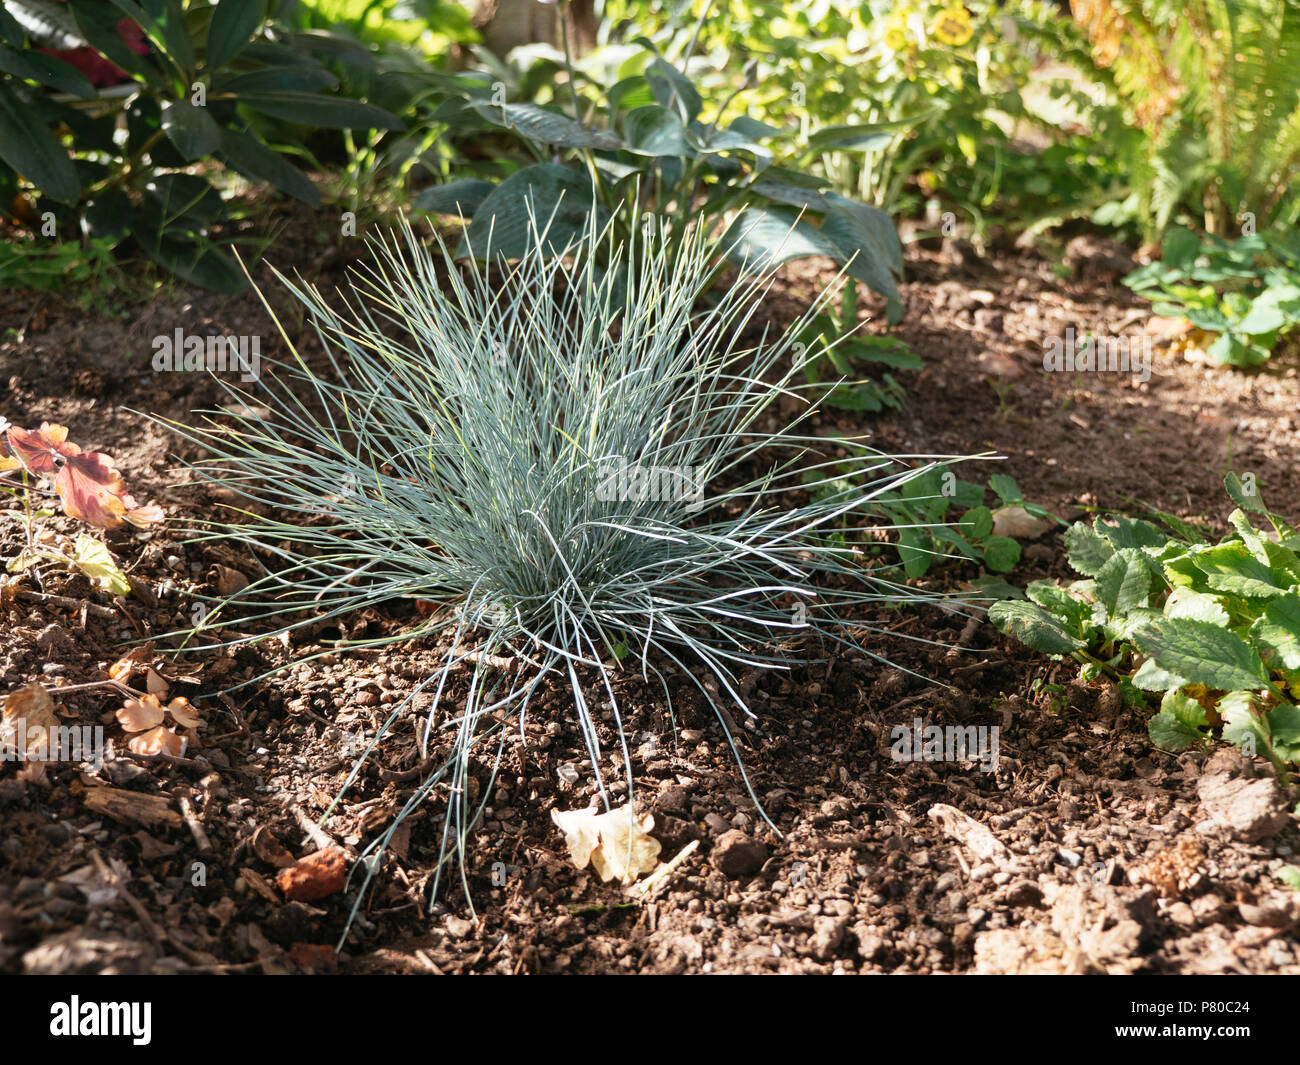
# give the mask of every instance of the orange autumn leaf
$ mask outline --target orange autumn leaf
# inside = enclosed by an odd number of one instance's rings
[[[328,848],[304,857],[291,867],[282,870],[276,877],[276,883],[288,898],[299,901],[307,902],[324,898],[341,890],[345,882],[346,872],[346,858],[343,852],[336,848]]]
[[[137,699],[127,699],[114,716],[127,732],[143,732],[161,725],[164,719],[163,709],[155,695],[147,694]]]
[[[16,460],[31,473],[53,478],[55,488],[62,500],[65,514],[100,528],[116,529],[126,522],[139,526],[161,521],[164,516],[161,508],[153,505],[140,507],[126,491],[121,477],[109,455],[96,452],[83,452],[77,444],[67,442],[67,427],[44,422],[37,431],[10,426],[5,434],[12,455],[0,469],[14,469]]]

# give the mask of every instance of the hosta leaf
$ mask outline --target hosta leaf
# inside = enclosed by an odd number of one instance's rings
[[[1230,618],[1219,597],[1208,593],[1197,592],[1187,587],[1177,587],[1169,596],[1165,603],[1164,612],[1166,616],[1173,618],[1188,618],[1212,623],[1224,627],[1228,626]]]
[[[516,258],[525,254],[540,235],[550,254],[560,254],[585,231],[594,201],[589,179],[570,168],[557,164],[538,164],[519,171],[509,177],[483,200],[466,231],[456,255],[472,254],[479,259]],[[603,225],[605,213],[597,204],[598,224]]]

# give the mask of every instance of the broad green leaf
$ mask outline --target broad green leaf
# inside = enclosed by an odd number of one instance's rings
[[[1279,585],[1270,568],[1256,559],[1244,543],[1230,542],[1210,548],[1194,550],[1190,555],[1192,562],[1203,573],[1208,584],[1213,589],[1246,598],[1267,598],[1285,594],[1288,587]]]
[[[1043,653],[1054,655],[1068,654],[1083,648],[1085,644],[1068,633],[1055,618],[1032,603],[1014,600],[1007,600],[993,604],[989,610],[989,620],[1002,632],[1015,637],[1028,646]]]
[[[222,67],[239,54],[255,34],[263,19],[264,6],[261,0],[218,0],[209,25],[207,40],[207,62],[210,69]]]
[[[1151,718],[1148,724],[1149,737],[1157,747],[1167,750],[1181,750],[1204,739],[1201,729],[1208,725],[1204,708],[1195,700],[1176,691],[1168,691],[1162,700],[1160,712]]]
[[[689,142],[686,127],[675,112],[656,104],[636,108],[627,114],[624,121],[624,133],[627,149],[635,154],[656,157],[669,156],[689,159],[696,154]]]
[[[646,68],[644,75],[649,83],[659,104],[674,109],[686,123],[697,119],[703,107],[702,99],[688,78],[668,62],[656,56]]]
[[[590,180],[570,167],[550,163],[531,166],[512,174],[484,199],[467,228],[456,256],[471,254],[478,259],[515,258],[523,256],[540,237],[549,255],[561,254],[586,231],[592,209],[597,210],[597,226],[604,226],[604,209],[594,203]]]
[[[92,99],[97,95],[94,86],[82,73],[65,61],[33,50],[21,51],[0,44],[0,71],[18,78],[35,82],[46,87],[86,99]]]
[[[1104,521],[1100,517],[1094,521],[1094,531],[1111,542],[1116,549],[1129,548],[1162,548],[1167,542],[1168,538],[1150,523],[1140,519],[1131,519],[1116,514]]]
[[[268,93],[290,92],[315,93],[332,89],[338,84],[338,79],[326,70],[313,67],[268,67],[217,79],[213,85],[213,93],[233,95],[237,98],[246,93]]]
[[[1068,560],[1071,566],[1078,572],[1091,577],[1095,576],[1112,556],[1115,550],[1112,544],[1084,523],[1076,523],[1067,530],[1064,537]]]
[[[1269,513],[1264,503],[1253,478],[1247,484],[1234,472],[1229,472],[1224,479],[1224,487],[1231,499],[1239,506],[1248,511],[1265,515]]]
[[[333,129],[348,129],[355,130],[378,129],[401,131],[406,127],[401,120],[388,112],[374,106],[350,99],[308,93],[276,92],[243,93],[239,102],[257,111],[291,122]]]
[[[1152,589],[1151,565],[1141,551],[1129,546],[1117,551],[1101,568],[1096,575],[1097,599],[1104,605],[1110,617],[1122,617],[1135,607],[1145,605]]]
[[[162,108],[162,127],[176,148],[187,161],[194,161],[206,157],[216,150],[222,141],[222,131],[205,107],[197,107],[186,101],[167,101]]]
[[[1183,585],[1174,589],[1165,602],[1164,612],[1167,617],[1176,618],[1188,618],[1212,623],[1224,627],[1228,626],[1230,618],[1219,597],[1208,593],[1197,592]]]
[[[485,180],[469,178],[427,188],[421,191],[414,200],[412,205],[416,210],[428,213],[455,215],[471,218],[496,187],[493,183]]]
[[[1267,662],[1270,668],[1287,670],[1293,672],[1300,671],[1300,597],[1293,593],[1270,600],[1261,617],[1257,619],[1250,630],[1252,638],[1262,647],[1272,652]]]
[[[227,163],[235,170],[249,178],[266,182],[308,204],[314,206],[320,203],[319,192],[308,176],[288,162],[278,153],[263,144],[254,135],[224,128],[221,132],[220,150]]]
[[[608,130],[590,129],[566,115],[526,103],[511,103],[496,105],[486,102],[479,102],[474,105],[479,113],[493,122],[516,131],[530,140],[559,147],[588,148],[614,151],[624,147],[622,139]]]
[[[1004,504],[1009,505],[1023,502],[1023,497],[1021,489],[1015,479],[1005,474],[995,474],[989,477],[988,486]]]
[[[73,558],[78,569],[100,587],[105,589],[115,596],[124,596],[130,594],[131,586],[125,575],[116,563],[106,545],[85,534],[79,534],[75,541]]]
[[[1189,682],[1186,678],[1170,672],[1159,667],[1153,659],[1147,659],[1133,676],[1132,681],[1134,686],[1144,691],[1165,691],[1184,687]]]
[[[1020,561],[1021,551],[1019,543],[1010,537],[1000,536],[990,536],[983,542],[984,563],[991,572],[1009,572]]]
[[[1237,635],[1212,623],[1182,618],[1159,618],[1147,622],[1132,633],[1132,639],[1142,653],[1149,656],[1162,668],[1213,690],[1264,689],[1269,687],[1267,672],[1257,651]]]
[[[1252,691],[1235,691],[1225,694],[1219,701],[1216,708],[1223,720],[1221,735],[1224,741],[1252,752],[1263,754],[1271,750],[1271,739],[1266,717],[1262,717],[1257,711],[1258,698]]]
[[[80,188],[75,170],[67,152],[51,131],[33,117],[30,107],[5,84],[0,81],[0,160],[31,182],[43,193],[60,202],[71,204],[77,200]]]

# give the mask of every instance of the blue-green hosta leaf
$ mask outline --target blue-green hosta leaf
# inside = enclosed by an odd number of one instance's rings
[[[1212,623],[1183,618],[1159,618],[1149,620],[1130,635],[1141,652],[1153,659],[1162,668],[1213,690],[1229,691],[1241,689],[1261,690],[1270,687],[1267,672],[1257,651],[1239,636]]]
[[[1119,550],[1099,569],[1095,577],[1098,601],[1102,603],[1111,617],[1122,617],[1135,607],[1146,605],[1152,590],[1153,577],[1151,564],[1139,549],[1127,547]]]
[[[1197,701],[1176,691],[1168,691],[1162,700],[1159,713],[1153,716],[1148,723],[1148,733],[1154,745],[1165,750],[1181,750],[1204,739],[1201,729],[1207,726],[1206,711]]]
[[[623,129],[627,150],[639,155],[659,157],[693,158],[697,153],[688,136],[687,129],[676,112],[657,104],[651,104],[633,109],[625,116]]]
[[[1090,577],[1094,577],[1114,554],[1115,548],[1110,542],[1084,523],[1076,523],[1067,530],[1064,537],[1068,561],[1076,571]]]
[[[566,115],[550,111],[531,103],[509,103],[502,105],[480,102],[475,104],[476,109],[489,120],[517,131],[530,140],[560,147],[617,150],[624,146],[622,139],[608,130],[590,129]]]
[[[1053,616],[1032,603],[1014,600],[1006,600],[993,604],[989,610],[989,619],[1001,632],[1013,636],[1035,650],[1051,655],[1067,654],[1085,647],[1084,642],[1071,635]]]
[[[1210,588],[1246,598],[1267,598],[1285,594],[1290,584],[1280,585],[1269,567],[1255,558],[1247,546],[1239,542],[1228,542],[1217,546],[1193,551],[1190,557],[1197,568],[1203,573]]]
[[[548,163],[527,167],[510,176],[483,200],[467,228],[456,257],[470,254],[479,259],[520,258],[540,238],[548,254],[561,254],[586,231],[593,207],[597,214],[597,224],[603,227],[608,213],[593,200],[593,191],[588,178],[566,166]]]
[[[415,198],[412,205],[416,210],[428,213],[458,215],[470,219],[496,187],[494,183],[480,179],[467,178],[424,189]]]
[[[1262,616],[1256,620],[1251,629],[1251,635],[1257,644],[1271,652],[1267,657],[1267,663],[1270,668],[1287,670],[1293,672],[1300,671],[1300,595],[1290,594],[1270,600]]]

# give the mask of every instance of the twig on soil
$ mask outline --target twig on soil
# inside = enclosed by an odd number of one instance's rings
[[[327,833],[300,807],[295,803],[289,802],[288,809],[298,822],[300,826],[322,851],[332,847],[342,851],[352,858],[356,858],[356,853],[353,848],[337,841]]]
[[[688,856],[698,849],[699,840],[692,840],[672,859],[655,871],[641,883],[633,886],[629,889],[629,894],[634,894],[643,899],[650,897],[667,881]]]
[[[14,594],[16,598],[26,601],[40,603],[68,609],[83,610],[89,615],[106,620],[118,620],[118,612],[112,609],[76,598],[34,591],[27,589],[19,589]]]
[[[200,852],[206,854],[212,851],[212,844],[196,814],[192,803],[188,797],[182,795],[179,799],[180,810]]]
[[[181,942],[170,929],[163,933],[154,922],[141,902],[127,890],[126,886],[103,858],[98,850],[91,850],[91,857],[101,876],[111,884],[128,904],[137,920],[159,949],[163,948],[164,938],[174,947],[177,953],[188,963],[195,966],[208,967],[212,963]]]

